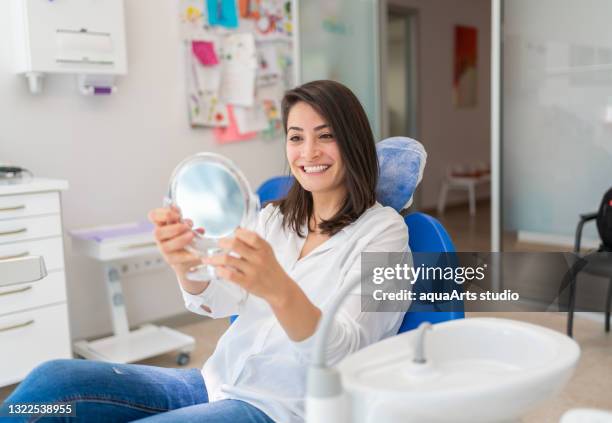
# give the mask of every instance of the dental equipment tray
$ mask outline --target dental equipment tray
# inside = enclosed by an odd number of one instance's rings
[[[152,232],[153,230],[153,225],[147,222],[136,222],[131,223],[74,230],[70,231],[73,241],[73,248],[81,253],[98,260],[105,261],[117,260],[131,257],[149,255],[159,255],[157,250]]]

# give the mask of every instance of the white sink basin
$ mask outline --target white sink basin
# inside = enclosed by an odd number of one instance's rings
[[[425,350],[426,364],[413,364],[413,354],[417,338],[417,331],[411,331],[379,342],[348,357],[338,365],[345,390],[349,397],[351,412],[350,422],[359,423],[478,423],[515,422],[531,408],[560,392],[571,376],[580,354],[579,345],[569,337],[546,328],[512,320],[489,318],[470,318],[436,324],[425,334]]]

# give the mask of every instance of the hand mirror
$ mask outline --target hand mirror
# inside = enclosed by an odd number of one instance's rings
[[[187,250],[199,256],[207,256],[218,252],[217,241],[221,238],[229,236],[239,227],[253,229],[259,207],[258,197],[253,193],[248,182],[242,173],[233,162],[223,156],[212,153],[199,153],[184,160],[174,169],[170,181],[166,206],[173,205],[180,209],[182,219],[190,219],[194,222],[193,229],[196,236]],[[199,228],[204,228],[205,232],[201,234],[195,231]]]

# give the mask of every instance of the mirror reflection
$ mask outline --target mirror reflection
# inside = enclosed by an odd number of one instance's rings
[[[238,182],[233,174],[223,165],[203,159],[190,162],[180,170],[175,177],[174,186],[174,203],[180,208],[183,218],[190,219],[194,222],[194,228],[205,228],[205,238],[221,238],[229,235],[241,224],[245,211],[245,197]]]

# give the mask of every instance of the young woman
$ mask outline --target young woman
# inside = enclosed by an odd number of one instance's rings
[[[376,202],[375,192],[378,176],[378,164],[374,141],[366,115],[357,98],[348,88],[334,81],[313,81],[287,92],[282,103],[282,115],[286,138],[286,156],[295,182],[286,198],[267,206],[261,211],[256,231],[238,229],[233,237],[220,240],[220,246],[239,255],[224,254],[201,260],[183,249],[194,237],[190,221],[182,221],[178,210],[166,208],[152,210],[148,217],[156,224],[155,235],[160,251],[177,275],[187,308],[196,313],[218,318],[239,314],[238,318],[220,339],[214,352],[202,369],[183,370],[76,360],[59,360],[46,363],[35,369],[7,401],[14,403],[76,401],[77,416],[87,422],[142,420],[149,422],[197,421],[209,423],[276,422],[303,422],[306,373],[316,328],[322,314],[343,285],[360,278],[360,253],[365,252],[407,251],[408,235],[403,219],[395,211]],[[355,291],[345,302],[335,320],[326,353],[329,363],[334,364],[349,353],[396,333],[403,317],[402,313],[366,313],[361,311],[359,291]],[[188,269],[202,262],[215,266],[219,279],[206,282],[190,281],[186,276]],[[226,289],[238,285],[249,293],[246,301],[238,301]]]

